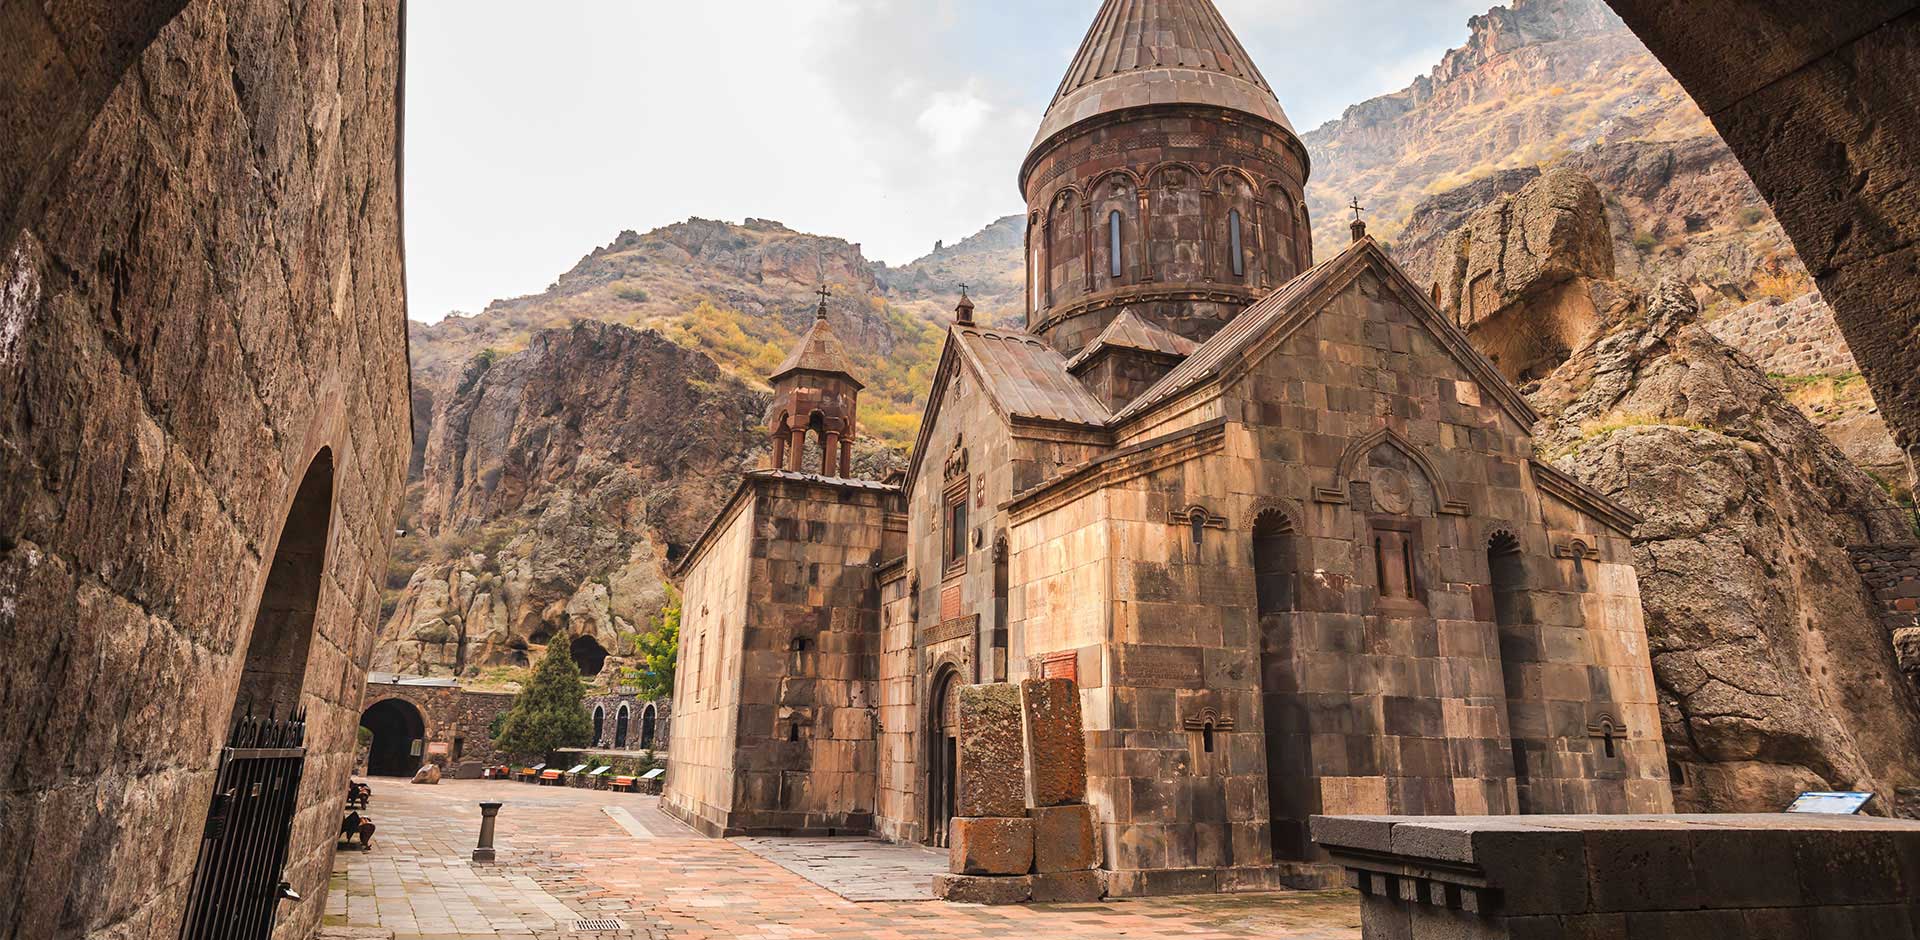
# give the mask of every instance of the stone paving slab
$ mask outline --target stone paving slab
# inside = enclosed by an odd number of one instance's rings
[[[776,838],[740,837],[730,841],[852,902],[894,901],[931,901],[932,876],[948,871],[948,856],[944,850],[856,837],[824,838]]]
[[[326,939],[463,940],[964,940],[1028,936],[1104,940],[1149,938],[1359,940],[1359,903],[1353,892],[1217,895],[991,908],[923,900],[849,900],[890,889],[925,897],[933,871],[945,866],[943,852],[857,839],[706,839],[659,811],[655,797],[477,780],[422,786],[376,779],[371,815],[379,827],[372,852],[340,851],[325,908]],[[470,863],[483,798],[502,800],[495,864]],[[577,931],[577,921],[605,917],[619,920],[619,930]],[[886,884],[896,871],[914,880],[910,886]]]

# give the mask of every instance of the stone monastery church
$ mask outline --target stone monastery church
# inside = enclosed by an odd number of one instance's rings
[[[943,845],[955,802],[954,690],[963,684],[1063,676],[1077,683],[1085,722],[1087,782],[1112,895],[1179,893],[1311,883],[1323,869],[1305,823],[1312,814],[1658,813],[1672,810],[1658,709],[1628,536],[1634,516],[1533,457],[1534,412],[1356,221],[1352,243],[1316,257],[1302,197],[1310,160],[1275,96],[1209,0],[1106,0],[1045,116],[1018,176],[1029,207],[1026,328],[1012,331],[977,323],[964,297],[955,312],[905,479],[849,479],[860,389],[825,309],[773,380],[771,467],[751,472],[681,564],[684,618],[666,809],[708,833],[858,833]]]

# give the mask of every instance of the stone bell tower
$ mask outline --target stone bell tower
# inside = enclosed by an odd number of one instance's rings
[[[1303,195],[1310,160],[1274,94],[1210,0],[1106,0],[1043,119],[1019,179],[1029,210],[1027,238],[1027,329],[1069,356],[1086,346],[1124,309],[1195,342],[1204,341],[1254,301],[1312,265],[1312,252]]]
[[[770,409],[771,469],[818,473],[828,477],[847,477],[850,473],[852,443],[857,432],[857,397],[864,385],[852,376],[843,347],[827,319],[827,301],[832,292],[822,286],[815,320],[796,348],[769,378],[775,396]],[[814,435],[821,454],[818,467],[804,466],[806,440]]]

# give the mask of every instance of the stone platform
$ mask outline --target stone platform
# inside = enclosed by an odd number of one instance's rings
[[[1920,823],[1856,816],[1759,814],[1739,815],[1416,817],[1374,816],[1313,817],[1312,836],[1347,871],[1350,884],[1363,894],[1363,937],[1401,940],[1524,940],[1571,937],[1629,940],[1639,937],[1789,940],[1838,937],[1913,938],[1920,927]]]

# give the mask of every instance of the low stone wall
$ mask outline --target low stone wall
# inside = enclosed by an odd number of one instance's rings
[[[1762,938],[1777,940],[1852,937],[1911,937],[1914,898],[1920,897],[1920,823],[1859,816],[1755,814],[1743,815],[1427,817],[1313,817],[1312,836],[1347,872],[1349,884],[1362,892],[1363,937],[1409,940],[1526,940],[1573,937]]]
[[[1853,546],[1848,548],[1856,569],[1877,603],[1882,622],[1895,649],[1897,661],[1902,671],[1912,680],[1920,683],[1920,544]]]
[[[1830,308],[1818,292],[1810,292],[1785,303],[1771,298],[1730,311],[1707,322],[1705,327],[1720,340],[1744,353],[1769,373],[1796,376],[1853,373],[1859,371]]]

